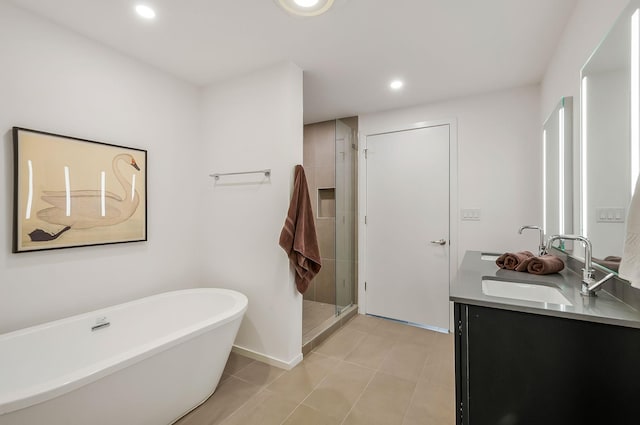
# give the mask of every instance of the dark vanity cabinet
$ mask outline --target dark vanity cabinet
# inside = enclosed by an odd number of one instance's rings
[[[640,424],[640,329],[556,317],[456,303],[455,308],[456,425],[575,425],[594,424],[607,425]]]

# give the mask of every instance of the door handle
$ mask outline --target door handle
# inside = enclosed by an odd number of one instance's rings
[[[430,241],[430,243],[435,244],[441,245],[445,245],[446,244],[446,240],[444,239],[440,239],[438,240],[434,240]]]

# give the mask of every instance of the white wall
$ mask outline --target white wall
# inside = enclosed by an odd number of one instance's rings
[[[556,51],[548,66],[541,85],[541,117],[545,118],[550,115],[562,96],[574,96],[574,129],[579,129],[580,81],[580,70],[611,27],[628,2],[628,0],[578,0],[575,8],[558,43]],[[574,135],[579,132],[574,131]]]
[[[481,221],[458,221],[457,252],[452,253],[461,262],[467,250],[478,250],[496,252],[527,249],[535,252],[538,245],[538,235],[534,232],[526,232],[522,235],[517,234],[519,227],[525,224],[542,224],[541,144],[539,110],[539,89],[536,85],[483,95],[457,99],[445,102],[386,112],[361,116],[359,123],[361,137],[389,128],[407,128],[417,122],[453,119],[457,120],[458,166],[458,209],[481,209]],[[360,190],[365,191],[366,179],[360,179]],[[365,205],[360,205],[360,210],[364,215]],[[362,245],[359,252],[365,253]],[[360,300],[365,295],[361,291]]]
[[[0,0],[0,55],[5,59],[0,70],[0,127],[3,133],[4,196],[0,197],[4,242],[0,248],[0,333],[168,290],[200,286],[220,286],[240,290],[249,296],[249,309],[236,343],[241,347],[273,359],[275,364],[291,366],[301,358],[301,296],[297,295],[286,255],[277,242],[288,207],[295,164],[302,163],[302,70],[288,63],[203,90],[177,80]],[[13,125],[148,150],[148,242],[15,254],[11,254],[13,173],[13,154],[10,129]],[[262,184],[254,184],[256,178],[225,180],[216,185],[207,173],[256,169],[272,168],[272,178]]]
[[[196,179],[203,180],[199,158],[199,98],[197,89],[16,8],[5,1],[0,1],[0,107],[0,129],[2,137],[3,194],[0,198],[2,225],[0,252],[0,333],[167,290],[198,286],[200,279],[199,266],[194,255],[199,237],[197,224],[199,185]],[[10,130],[13,125],[148,150],[148,242],[11,254],[13,173],[13,153]]]
[[[278,238],[286,216],[291,193],[294,165],[302,163],[303,129],[302,104],[302,71],[293,64],[285,64],[206,88],[203,98],[203,129],[204,147],[198,154],[203,156],[207,172],[236,172],[269,168],[273,171],[267,180],[262,175],[234,176],[222,177],[217,183],[210,178],[203,191],[205,219],[202,228],[204,238],[203,259],[207,284],[240,290],[249,297],[249,306],[236,340],[236,347],[265,356],[260,358],[280,366],[289,367],[301,360],[302,316],[302,296],[296,292],[286,253],[278,246]]]

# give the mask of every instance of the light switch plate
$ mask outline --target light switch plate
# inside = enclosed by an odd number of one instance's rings
[[[480,221],[481,214],[481,210],[479,209],[462,209],[461,212],[461,217],[462,221]]]
[[[596,222],[603,223],[625,223],[626,213],[625,208],[613,207],[600,207],[596,209]]]

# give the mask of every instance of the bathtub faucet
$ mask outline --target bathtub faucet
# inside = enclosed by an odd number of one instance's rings
[[[110,326],[110,322],[108,321],[106,317],[100,317],[96,319],[96,324],[90,328],[92,332],[98,330],[105,328],[109,326]]]

